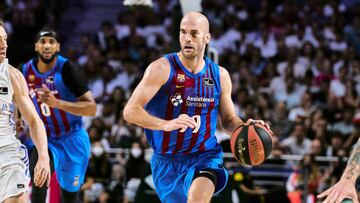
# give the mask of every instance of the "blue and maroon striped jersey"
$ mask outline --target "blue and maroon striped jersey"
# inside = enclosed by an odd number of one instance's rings
[[[44,73],[39,72],[36,67],[36,59],[32,59],[26,63],[22,67],[22,72],[25,78],[28,85],[29,91],[29,95],[32,100],[37,111],[45,126],[46,131],[48,136],[55,137],[59,137],[71,131],[75,131],[81,129],[82,125],[82,117],[71,114],[59,109],[50,107],[44,103],[38,102],[37,100],[40,93],[37,89],[41,88],[44,83],[54,94],[56,98],[64,100],[71,102],[76,102],[77,98],[64,83],[63,72],[62,72],[64,65],[68,60],[58,54],[56,63],[53,68],[48,71]]]
[[[204,56],[205,65],[202,71],[196,74],[192,73],[185,68],[180,61],[176,53],[165,55],[170,64],[170,75],[168,80],[148,103],[145,108],[151,115],[167,120],[175,119],[181,114],[186,114],[194,118],[200,127],[194,129],[176,130],[168,132],[157,130],[153,130],[145,129],[147,138],[155,153],[160,154],[187,154],[209,150],[214,148],[218,145],[215,134],[220,96],[221,92],[219,66],[208,58]]]

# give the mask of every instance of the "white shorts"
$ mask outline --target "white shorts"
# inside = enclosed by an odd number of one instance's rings
[[[29,162],[28,155],[26,147],[19,143],[21,142],[6,146],[0,148],[0,202],[2,202],[6,199],[20,194],[29,190],[30,179],[28,166]]]

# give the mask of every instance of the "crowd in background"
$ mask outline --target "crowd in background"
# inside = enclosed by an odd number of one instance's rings
[[[237,115],[245,121],[249,118],[265,120],[274,132],[273,147],[273,157],[285,154],[302,155],[309,158],[311,172],[308,190],[312,194],[316,194],[335,182],[341,172],[341,163],[332,164],[327,170],[320,170],[316,162],[312,161],[312,156],[348,156],[352,146],[359,138],[360,116],[360,0],[352,0],[315,1],[311,0],[276,0],[272,1],[260,0],[206,0],[202,2],[203,13],[209,18],[212,37],[209,46],[213,47],[219,52],[219,64],[227,69],[232,77],[233,95]],[[80,38],[81,47],[68,47],[62,54],[68,57],[83,70],[88,80],[88,84],[98,104],[98,112],[96,118],[85,118],[84,123],[89,133],[92,145],[92,152],[86,182],[83,187],[85,202],[133,202],[140,179],[144,174],[149,157],[145,155],[145,150],[149,148],[143,130],[125,122],[122,116],[122,110],[130,95],[149,63],[167,53],[179,50],[178,35],[178,28],[182,14],[178,0],[153,0],[154,7],[133,7],[126,9],[117,16],[116,23],[106,21],[101,24],[97,33],[85,33],[81,36],[71,36]],[[9,44],[9,57],[13,58],[15,63],[20,62],[33,51],[33,41],[36,31],[44,24],[54,25],[60,18],[61,13],[55,14],[50,10],[44,11],[45,2],[33,0],[21,1],[10,0],[0,4],[1,17],[5,19],[8,32],[14,42]],[[289,179],[287,186],[289,194],[298,191],[303,182],[300,170],[302,163]],[[125,149],[124,153],[107,153],[112,147]],[[219,140],[227,140],[226,136],[220,136]],[[219,125],[218,134],[224,135]]]

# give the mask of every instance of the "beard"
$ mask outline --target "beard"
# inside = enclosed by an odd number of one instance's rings
[[[54,59],[57,54],[58,53],[54,53],[53,56],[52,54],[50,58],[44,58],[41,54],[37,53],[39,58],[40,58],[40,60],[46,64],[50,64]]]
[[[196,46],[191,53],[190,51],[190,53],[185,51],[185,47],[183,48],[181,48],[181,52],[184,57],[188,59],[193,59],[205,52],[205,50],[206,46],[202,47],[204,48],[200,47],[196,48]]]

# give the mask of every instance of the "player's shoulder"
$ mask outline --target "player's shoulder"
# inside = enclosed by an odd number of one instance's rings
[[[227,69],[219,65],[219,67],[218,65],[219,69],[220,77],[228,76],[229,74],[230,73],[226,70]]]
[[[164,57],[162,57],[158,59],[149,64],[145,73],[145,75],[149,76],[151,78],[164,78],[166,81],[170,74],[170,64],[166,58]]]
[[[21,84],[24,84],[25,80],[24,81],[24,77],[21,71],[14,67],[9,64],[8,67],[10,80],[12,84],[12,86],[16,89],[21,87]]]
[[[8,67],[10,77],[22,77],[22,72],[17,68],[16,68],[13,66],[9,64]]]
[[[170,70],[170,64],[168,60],[167,61],[166,57],[162,57],[158,59],[149,64],[148,69],[154,69],[158,71],[166,71]]]

